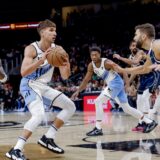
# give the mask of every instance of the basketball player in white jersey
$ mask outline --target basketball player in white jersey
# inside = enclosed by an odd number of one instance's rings
[[[47,98],[52,101],[52,105],[62,108],[61,112],[57,115],[53,123],[48,130],[42,137],[38,142],[42,146],[48,149],[53,152],[61,154],[64,153],[64,150],[56,145],[54,141],[56,134],[58,130],[74,113],[76,109],[74,104],[69,98],[59,91],[54,89],[46,84],[51,81],[52,76],[54,68],[48,62],[46,58],[47,54],[50,54],[50,51],[56,46],[54,42],[56,38],[56,24],[49,20],[45,20],[40,22],[37,29],[40,36],[40,41],[35,41],[37,42],[32,43],[26,47],[24,53],[24,57],[21,68],[21,72],[22,78],[20,86],[20,90],[25,100],[25,102],[32,116],[29,120],[25,123],[24,128],[22,135],[18,139],[16,144],[6,155],[7,157],[14,160],[26,160],[26,159],[22,152],[25,144],[27,140],[32,134],[37,127],[44,119],[45,115],[45,111],[43,103],[43,97]],[[70,74],[70,66],[68,58],[66,58],[67,63],[64,63],[64,66],[59,67],[60,72],[63,79],[67,79]]]
[[[115,63],[105,58],[101,58],[101,51],[99,47],[94,47],[90,49],[90,54],[92,62],[90,63],[89,63],[87,72],[82,82],[77,91],[73,94],[71,98],[74,99],[79,95],[79,93],[85,89],[88,83],[91,79],[93,74],[95,73],[96,75],[100,77],[106,82],[107,86],[96,99],[95,101],[96,115],[96,127],[91,131],[87,133],[87,136],[94,136],[103,135],[101,124],[103,117],[104,113],[103,108],[103,103],[109,100],[110,99],[114,99],[126,113],[127,113],[138,119],[140,119],[146,123],[146,127],[143,132],[147,133],[148,132],[149,132],[155,128],[157,124],[153,121],[145,117],[142,112],[141,112],[130,106],[129,106],[126,94],[124,88],[124,83],[122,79],[118,73],[114,71],[114,66],[118,66]]]
[[[149,88],[152,92],[153,91],[158,88],[158,87],[160,84],[160,72],[158,68],[160,65],[160,39],[155,39],[155,28],[152,24],[148,23],[144,23],[146,24],[137,25],[135,28],[135,34],[134,39],[137,43],[137,47],[145,49],[147,52],[148,50],[147,59],[145,63],[146,64],[136,67],[123,69],[120,71],[124,72],[123,71],[125,72],[137,74],[147,75],[145,79],[143,80],[144,86],[145,88]],[[160,111],[160,95],[158,95],[155,102],[154,107],[153,105],[153,110],[150,110],[149,115],[149,117],[152,117],[152,114],[156,113],[159,109]]]
[[[0,61],[0,81],[1,83],[5,83],[7,80],[7,76],[3,68],[1,60]]]

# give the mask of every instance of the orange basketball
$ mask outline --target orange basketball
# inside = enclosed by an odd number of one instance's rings
[[[66,58],[68,58],[68,54],[66,52],[62,47],[58,46],[58,47],[53,48],[51,52],[51,54],[50,52],[47,56],[48,63],[51,64],[51,65],[56,67],[63,66],[63,63],[66,62]]]

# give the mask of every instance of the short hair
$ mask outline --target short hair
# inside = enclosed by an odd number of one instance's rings
[[[149,38],[155,38],[155,28],[152,24],[148,23],[144,23],[146,24],[137,25],[135,28],[135,30],[139,29],[141,32],[145,33],[148,37]]]
[[[90,54],[92,51],[96,51],[101,54],[101,48],[97,46],[92,47],[90,49]]]
[[[37,30],[40,35],[40,31],[45,28],[50,27],[55,27],[56,29],[56,24],[48,19],[47,19],[43,21],[40,21],[37,28]]]
[[[129,44],[129,47],[132,43],[136,43],[136,41],[135,40],[131,40]]]

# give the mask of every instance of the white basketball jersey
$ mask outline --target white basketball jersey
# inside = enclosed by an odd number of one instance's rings
[[[47,60],[47,58],[44,63],[37,68],[34,72],[29,75],[28,74],[25,78],[33,80],[39,82],[43,83],[47,83],[51,81],[52,75],[53,75],[54,67],[49,64]],[[44,52],[45,51],[42,51],[39,47],[37,42],[34,42],[30,44],[33,45],[35,47],[37,55],[36,56],[34,59],[34,61],[35,61],[42,57],[42,56]],[[55,47],[55,45],[56,44],[52,43],[51,47]]]
[[[104,80],[105,80],[106,83],[108,83],[116,77],[116,75],[118,75],[115,71],[111,70],[106,70],[104,64],[105,60],[107,60],[107,58],[101,58],[101,64],[99,68],[98,69],[92,60],[92,64],[93,68],[95,74],[99,77],[100,77]]]

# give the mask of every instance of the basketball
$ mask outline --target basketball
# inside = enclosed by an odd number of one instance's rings
[[[66,62],[66,58],[68,58],[68,55],[64,49],[60,46],[54,48],[50,51],[52,52],[48,54],[47,57],[48,63],[55,67],[63,66],[63,63]]]

